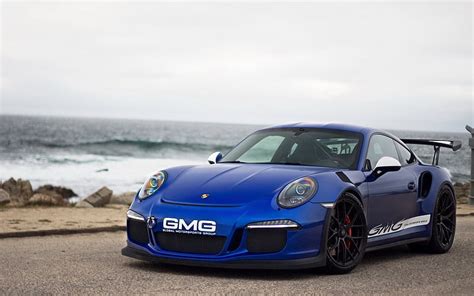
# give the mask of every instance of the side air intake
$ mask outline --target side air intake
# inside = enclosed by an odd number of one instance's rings
[[[419,196],[423,198],[427,197],[430,191],[430,190],[432,183],[432,174],[429,172],[426,171],[422,173],[419,178]]]

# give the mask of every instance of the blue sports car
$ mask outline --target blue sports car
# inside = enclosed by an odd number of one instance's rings
[[[166,169],[150,176],[139,191],[127,214],[127,245],[122,251],[123,255],[147,261],[198,266],[268,269],[295,269],[323,267],[330,273],[347,273],[357,266],[366,251],[406,244],[413,249],[436,253],[446,253],[451,247],[455,236],[456,218],[456,200],[449,172],[438,165],[440,147],[458,150],[461,145],[459,141],[400,139],[386,132],[369,128],[339,124],[311,124],[299,123],[271,127],[260,130],[248,136],[224,156],[217,152],[211,155],[206,165],[183,166]],[[405,144],[432,145],[434,150],[433,162],[429,164],[422,162]]]

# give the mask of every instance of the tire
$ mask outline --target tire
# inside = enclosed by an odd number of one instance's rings
[[[343,274],[351,272],[360,262],[364,256],[367,243],[367,227],[366,220],[362,205],[355,195],[346,192],[338,201],[331,211],[326,233],[326,263],[325,272],[332,274]]]
[[[412,251],[440,254],[448,252],[452,246],[454,241],[456,226],[456,199],[454,194],[450,187],[445,184],[440,190],[437,197],[434,212],[433,212],[431,225],[432,231],[431,237],[428,243],[424,243],[410,244],[409,247]]]

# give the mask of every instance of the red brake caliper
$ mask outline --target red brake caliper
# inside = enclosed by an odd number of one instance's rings
[[[344,225],[349,225],[351,222],[350,218],[347,214],[344,219]],[[347,229],[347,234],[348,236],[352,236],[352,228],[348,228],[350,229]],[[346,240],[346,243],[349,248],[351,247],[351,243],[350,240]]]

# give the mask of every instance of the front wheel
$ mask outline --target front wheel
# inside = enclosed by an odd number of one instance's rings
[[[341,274],[350,272],[357,266],[364,256],[367,242],[367,228],[365,216],[362,206],[358,199],[352,193],[347,193],[341,197],[332,210],[327,232],[326,247],[326,268],[327,272],[335,274]]]

